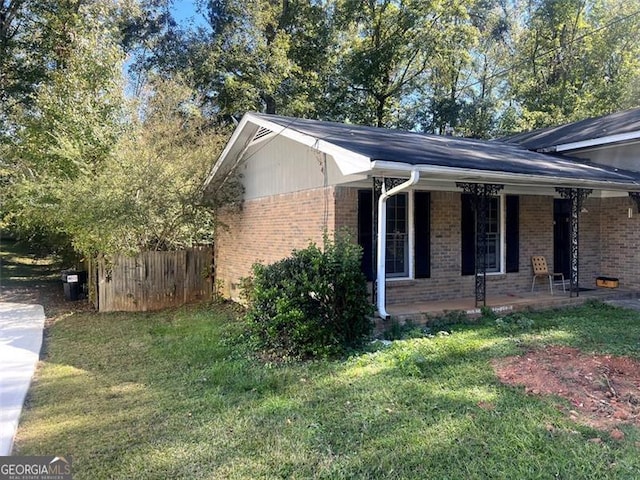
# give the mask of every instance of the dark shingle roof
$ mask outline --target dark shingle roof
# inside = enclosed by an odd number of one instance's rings
[[[597,118],[592,118],[564,125],[526,132],[503,138],[498,141],[518,145],[531,150],[538,150],[549,149],[554,146],[583,141],[614,135],[640,131],[640,108],[633,109]]]
[[[431,166],[554,177],[640,185],[640,173],[620,170],[566,157],[533,152],[519,146],[495,141],[486,141],[456,137],[430,135],[413,132],[270,115],[251,113],[253,115],[282,127],[320,139],[376,161],[396,162],[411,165],[427,165]]]

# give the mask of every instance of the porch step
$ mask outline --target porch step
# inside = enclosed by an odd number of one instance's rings
[[[590,300],[608,301],[613,300],[631,300],[640,298],[640,292],[604,289],[599,289],[591,291],[581,292],[579,297],[569,297],[569,294],[544,295],[536,294],[488,299],[488,305],[497,315],[501,316],[520,311],[533,311],[574,306],[580,305]],[[454,321],[456,316],[464,314],[466,318],[472,319],[481,317],[481,309],[474,307],[475,301],[472,297],[448,301],[428,302],[411,305],[389,305],[387,309],[391,316],[390,320],[376,319],[376,330],[384,330],[391,320],[403,324],[408,321],[417,325],[429,325],[435,318],[450,317]]]

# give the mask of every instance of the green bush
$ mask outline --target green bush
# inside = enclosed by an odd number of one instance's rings
[[[531,330],[534,326],[534,322],[532,319],[521,313],[515,312],[495,320],[495,324],[498,330],[508,333],[517,333]]]
[[[367,295],[366,280],[360,269],[361,249],[345,235],[337,235],[334,242],[325,237],[323,251],[313,244],[305,249],[292,252],[291,256],[268,266],[257,264],[253,266],[253,278],[247,283],[249,290],[244,292],[248,302],[247,317],[260,348],[282,357],[305,358],[339,354],[361,345],[371,332],[372,323],[368,316],[374,312]]]

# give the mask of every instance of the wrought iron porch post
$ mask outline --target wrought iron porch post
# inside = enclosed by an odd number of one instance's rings
[[[498,192],[504,188],[504,185],[492,184],[481,184],[457,182],[456,186],[471,195],[472,207],[476,213],[476,229],[475,268],[475,307],[486,306],[486,275],[488,250],[487,233],[487,221],[490,197],[495,196]]]
[[[575,293],[577,298],[579,295],[579,217],[583,202],[593,191],[590,189],[576,188],[565,188],[557,187],[556,190],[562,198],[569,199],[571,203],[570,236],[570,264],[571,268],[570,275],[570,298]]]

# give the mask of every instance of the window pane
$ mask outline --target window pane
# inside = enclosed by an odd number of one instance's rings
[[[501,253],[500,230],[500,204],[499,197],[491,197],[487,214],[486,237],[487,248],[486,263],[486,272],[499,272],[501,265]],[[479,260],[481,253],[479,249],[479,245],[476,245],[477,251],[477,257]],[[478,220],[476,214],[476,226]]]
[[[387,200],[386,243],[386,272],[388,277],[401,277],[408,276],[408,228],[407,209],[408,197],[406,193],[402,193],[391,197]]]
[[[489,209],[487,219],[487,233],[486,237],[487,245],[487,255],[486,260],[487,272],[499,272],[500,270],[501,247],[500,240],[500,228],[499,207],[500,203],[498,197],[492,197],[490,200]]]
[[[489,208],[487,220],[487,233],[496,234],[499,232],[499,205],[498,198],[493,197],[495,198],[491,198]]]

